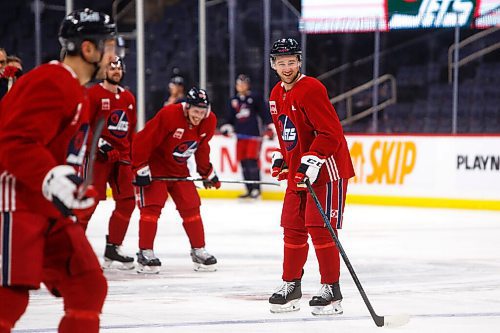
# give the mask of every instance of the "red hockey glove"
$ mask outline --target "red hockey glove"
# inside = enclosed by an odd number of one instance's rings
[[[307,177],[311,183],[315,182],[319,174],[321,168],[325,160],[321,158],[314,153],[310,152],[302,156],[300,165],[294,177],[295,182],[301,187],[305,187],[304,181]]]
[[[135,169],[135,180],[133,181],[133,185],[142,187],[143,186],[147,186],[151,184],[152,179],[151,172],[148,164]]]
[[[271,176],[276,178],[280,181],[282,180],[286,180],[288,177],[288,167],[285,162],[283,156],[280,151],[275,151],[272,155],[272,161]]]
[[[205,189],[209,189],[215,187],[215,189],[219,189],[221,185],[221,184],[217,175],[213,167],[211,166],[210,170],[207,175],[202,175],[202,178],[207,180],[203,182]]]
[[[98,145],[99,156],[102,160],[110,162],[117,162],[120,158],[120,152],[113,148],[111,144],[102,138],[99,138]]]
[[[44,197],[53,203],[58,210],[65,216],[70,216],[74,215],[73,210],[80,210],[89,208],[94,205],[97,192],[87,191],[82,198],[79,198],[77,193],[79,185],[84,181],[76,174],[75,169],[68,165],[58,165],[50,170],[46,175],[42,183],[42,192]]]
[[[2,76],[2,77],[7,78],[18,78],[21,76],[22,72],[23,71],[14,66],[6,66],[4,69]]]
[[[234,133],[234,127],[230,124],[225,124],[221,126],[219,130],[220,133],[225,136],[228,137],[232,136]]]
[[[276,134],[276,132],[275,125],[271,123],[272,124],[268,124],[264,133],[263,137],[267,138],[269,140],[273,140]]]

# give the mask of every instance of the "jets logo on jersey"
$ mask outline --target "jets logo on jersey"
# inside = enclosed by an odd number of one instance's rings
[[[107,128],[111,134],[119,138],[125,137],[128,133],[129,125],[128,119],[126,113],[122,110],[116,110],[111,112],[108,118],[107,123]]]
[[[198,147],[198,142],[196,141],[185,141],[180,144],[174,148],[173,154],[174,160],[181,164],[186,162],[189,157],[193,155],[196,151]]]
[[[75,135],[72,139],[69,144],[67,153],[66,162],[71,165],[78,166],[82,166],[83,162],[86,151],[89,125],[86,123],[81,125],[79,129]]]
[[[236,118],[239,120],[245,119],[249,117],[250,117],[251,112],[246,103],[242,103],[239,109],[236,114]]]
[[[278,118],[279,122],[278,125],[278,129],[281,133],[281,136],[285,144],[285,147],[287,151],[291,150],[296,146],[298,141],[296,128],[295,126],[288,116],[282,114]]]

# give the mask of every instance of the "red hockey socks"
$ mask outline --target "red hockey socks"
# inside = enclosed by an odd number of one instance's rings
[[[10,333],[12,328],[22,315],[25,311],[28,304],[29,297],[29,293],[28,289],[20,288],[0,287],[0,333]]]
[[[64,300],[64,304],[65,314],[60,323],[58,332],[63,333],[95,333],[99,332],[100,315],[107,292],[107,282],[101,271],[91,271],[81,275],[68,278],[62,283],[59,288]]]
[[[201,248],[205,246],[205,241],[204,228],[200,214],[199,208],[195,208],[190,210],[180,211],[179,212],[183,220],[183,227],[188,237],[190,242],[191,248]]]
[[[307,229],[312,239],[318,261],[322,284],[332,284],[339,281],[340,273],[340,260],[339,251],[334,242],[328,230],[323,227],[311,227]]]
[[[110,219],[108,229],[108,240],[111,244],[120,245],[122,244],[126,234],[131,216],[135,206],[134,198],[127,198],[127,199],[116,201],[116,207]]]
[[[141,215],[139,223],[139,249],[153,249],[154,240],[156,235],[157,229],[157,225],[158,215],[152,215],[141,212]]]
[[[285,281],[292,281],[296,279],[301,279],[302,275],[302,270],[307,259],[309,246],[307,242],[308,238],[307,229],[296,229],[284,228],[284,249],[283,272],[282,279]]]

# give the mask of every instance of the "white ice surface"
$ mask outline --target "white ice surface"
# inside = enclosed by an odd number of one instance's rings
[[[110,289],[101,319],[101,332],[283,332],[379,332],[384,329],[375,326],[348,271],[342,262],[341,282],[344,314],[338,317],[315,318],[310,314],[308,300],[320,288],[317,262],[311,246],[302,285],[303,295],[300,311],[286,314],[270,314],[267,299],[281,282],[282,250],[282,232],[279,226],[281,202],[263,201],[251,203],[232,200],[206,200],[202,204],[202,215],[205,225],[207,250],[217,257],[219,270],[214,273],[194,273],[189,255],[189,244],[178,215],[171,201],[167,203],[160,221],[154,249],[163,264],[161,274],[152,276],[139,275],[133,271],[106,271]],[[380,315],[407,313],[411,318],[408,324],[395,330],[401,332],[437,332],[441,333],[500,332],[500,213],[462,210],[419,209],[347,205],[345,213],[344,228],[340,233],[340,239],[376,312]],[[55,332],[62,313],[62,302],[42,290],[32,292],[27,312],[18,323],[14,332]],[[111,200],[100,204],[90,223],[88,236],[98,256],[102,257],[108,218],[114,205]],[[133,216],[124,245],[124,252],[135,256],[138,239],[138,211]]]

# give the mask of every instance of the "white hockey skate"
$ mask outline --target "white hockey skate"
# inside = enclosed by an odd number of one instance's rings
[[[313,296],[309,303],[311,307],[311,311],[313,315],[339,315],[343,313],[343,309],[341,305],[342,297],[338,282],[333,284],[323,284],[317,296]]]
[[[102,269],[107,269],[116,268],[122,270],[130,270],[134,268],[134,259],[128,256],[123,253],[120,245],[116,245],[108,242],[108,236],[106,236],[106,244],[104,256],[104,261],[102,265]]]
[[[191,249],[191,253],[190,253],[193,263],[195,272],[196,271],[209,272],[213,272],[217,270],[217,261],[215,257],[207,252],[205,248],[195,248]]]
[[[137,272],[144,274],[158,274],[160,270],[161,264],[160,260],[155,256],[152,249],[148,249],[142,250],[141,248],[137,254]]]
[[[282,285],[277,289],[269,299],[270,307],[270,311],[273,313],[280,313],[298,311],[300,310],[300,300],[302,296],[301,289],[301,280],[298,279],[290,282],[284,281]]]

